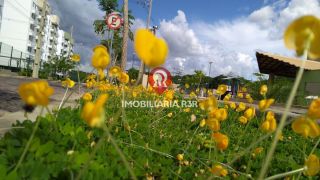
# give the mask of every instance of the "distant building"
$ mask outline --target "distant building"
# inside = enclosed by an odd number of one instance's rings
[[[44,5],[44,0],[0,0],[0,42],[10,46],[15,50],[21,52],[28,55],[32,59],[34,59],[36,49],[36,45],[38,40],[38,35],[40,28],[40,24],[41,18],[45,18],[45,26],[43,32],[42,31],[43,38],[41,50],[41,57],[42,61],[47,61],[54,56],[61,55],[62,50],[67,55],[72,55],[73,41],[70,35],[65,35],[66,33],[59,28],[60,20],[58,16],[51,14],[51,9],[49,4],[46,4],[47,16],[43,17],[41,16]],[[1,48],[0,49],[0,55],[2,55]],[[59,38],[63,40],[64,41],[59,41]],[[67,37],[67,41],[65,37]]]
[[[257,60],[260,72],[264,74],[269,74],[269,83],[273,83],[274,76],[281,76],[291,78],[295,78],[298,71],[302,63],[302,60],[297,58],[292,58],[278,55],[265,52],[256,52]],[[305,60],[305,64],[304,73],[299,86],[296,99],[298,102],[302,102],[309,96],[320,96],[320,61]]]

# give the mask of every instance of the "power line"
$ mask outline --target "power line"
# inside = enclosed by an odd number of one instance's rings
[[[14,0],[17,4],[25,10],[28,11],[25,7],[24,7],[16,0]]]
[[[4,20],[13,21],[22,23],[26,23],[28,24],[31,22],[27,21],[26,21],[15,19],[3,17]]]
[[[24,14],[26,13],[20,10],[22,9],[17,8],[14,4],[9,1],[5,1],[8,2],[10,4],[11,4],[12,7],[17,10],[20,14],[26,16],[24,17],[30,18],[30,16],[26,14]]]

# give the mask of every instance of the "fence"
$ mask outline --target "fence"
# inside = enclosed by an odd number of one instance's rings
[[[9,69],[16,72],[20,71],[24,69],[27,70],[31,70],[33,66],[33,62],[34,62],[33,58],[31,58],[29,54],[22,52],[18,50],[14,49],[14,47],[4,43],[0,42],[0,68],[5,69]],[[42,60],[40,63],[40,67],[42,67]]]

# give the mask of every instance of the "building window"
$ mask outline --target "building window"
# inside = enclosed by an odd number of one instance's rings
[[[35,27],[35,25],[34,24],[30,24],[30,29],[34,31]]]
[[[28,47],[27,49],[30,54],[32,51],[32,47]]]

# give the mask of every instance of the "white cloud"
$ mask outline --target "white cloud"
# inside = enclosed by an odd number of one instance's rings
[[[242,17],[229,21],[220,21],[209,24],[205,22],[194,22],[191,24],[188,22],[186,14],[182,11],[178,11],[177,16],[170,20],[162,20],[160,24],[160,29],[159,34],[168,42],[170,50],[170,55],[165,66],[171,69],[183,69],[184,73],[191,73],[195,70],[201,69],[207,74],[209,70],[209,62],[213,61],[211,74],[215,75],[233,73],[251,79],[251,74],[258,71],[255,55],[255,51],[259,50],[271,52],[289,56],[293,56],[294,52],[287,50],[284,46],[282,38],[282,34],[286,26],[294,19],[302,15],[311,14],[318,16],[320,15],[320,4],[319,0],[308,0],[308,2],[300,0],[293,0],[289,2],[282,0],[263,7],[254,11],[248,17]]]

